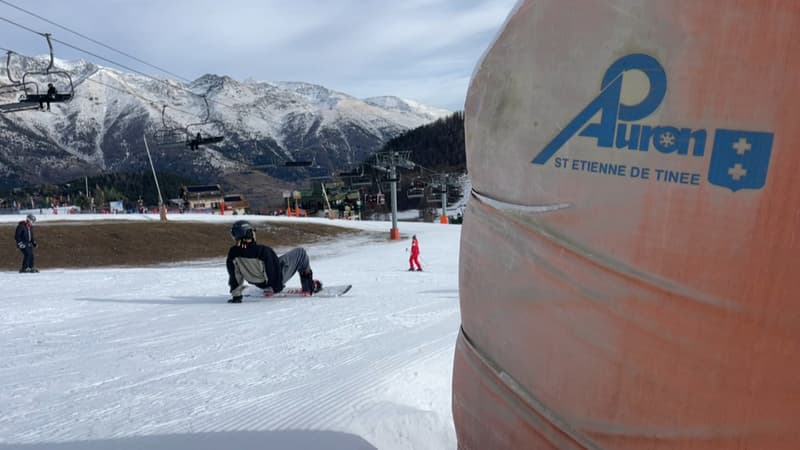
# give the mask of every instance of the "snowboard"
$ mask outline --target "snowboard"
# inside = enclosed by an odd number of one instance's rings
[[[255,286],[247,286],[242,293],[243,297],[283,298],[291,298],[298,297],[303,298],[326,297],[336,297],[341,296],[350,291],[352,285],[349,284],[345,285],[339,285],[323,286],[323,289],[309,297],[305,295],[300,287],[292,288],[284,288],[280,293],[274,293],[270,290],[264,290]]]

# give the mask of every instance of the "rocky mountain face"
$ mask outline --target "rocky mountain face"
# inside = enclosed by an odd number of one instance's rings
[[[173,172],[206,183],[228,181],[244,192],[249,190],[236,183],[255,183],[281,189],[312,175],[339,171],[375,152],[388,140],[404,132],[446,116],[449,112],[394,97],[360,99],[316,85],[299,82],[238,81],[226,76],[206,75],[188,84],[169,79],[159,80],[101,67],[85,61],[56,61],[56,68],[49,75],[33,73],[48,65],[45,59],[12,59],[9,67],[12,80],[36,83],[43,92],[50,81],[62,92],[69,91],[70,77],[74,88],[74,99],[69,103],[53,104],[50,112],[35,110],[0,114],[0,186],[7,187],[43,183],[57,183],[86,175],[149,168],[145,146],[146,137],[156,170]],[[224,136],[223,142],[194,149],[184,145],[162,146],[165,136],[194,136],[199,133],[203,136]],[[21,93],[7,88],[0,95],[0,103],[14,103]],[[283,162],[300,160],[313,161],[314,168],[285,168]],[[3,75],[2,84],[10,84],[8,77]]]

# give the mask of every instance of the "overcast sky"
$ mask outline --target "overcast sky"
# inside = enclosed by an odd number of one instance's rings
[[[468,81],[476,63],[499,29],[517,0],[103,0],[0,0],[0,16],[40,32],[48,32],[58,39],[152,75],[169,76],[99,46],[12,7],[17,6],[188,79],[194,79],[206,73],[230,76],[238,80],[301,81],[315,83],[362,98],[381,95],[395,95],[450,110],[462,110]],[[0,46],[26,55],[43,54],[47,52],[45,39],[0,20]],[[105,66],[116,67],[96,58],[55,43],[56,56],[65,59],[86,59]]]

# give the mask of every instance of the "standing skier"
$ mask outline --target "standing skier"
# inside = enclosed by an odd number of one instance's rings
[[[34,268],[34,248],[37,247],[32,228],[36,218],[33,214],[29,214],[24,221],[19,222],[15,232],[15,237],[16,245],[23,255],[22,266],[19,272],[22,273],[36,273],[40,271]]]
[[[242,303],[242,293],[245,287],[244,280],[262,289],[271,288],[272,292],[277,293],[282,291],[285,286],[284,282],[289,280],[295,273],[299,272],[302,290],[305,295],[310,296],[322,289],[322,284],[317,280],[313,279],[313,273],[310,267],[309,257],[303,248],[296,248],[278,257],[273,249],[267,246],[256,244],[255,229],[249,222],[242,220],[234,223],[231,229],[231,235],[236,244],[229,249],[226,264],[229,277],[229,285],[232,298],[227,302],[232,303]]]
[[[419,244],[416,235],[413,235],[412,239],[411,248],[411,255],[409,259],[409,263],[410,267],[409,267],[408,271],[413,271],[415,270],[414,266],[416,265],[416,271],[422,271],[421,265],[419,261]]]

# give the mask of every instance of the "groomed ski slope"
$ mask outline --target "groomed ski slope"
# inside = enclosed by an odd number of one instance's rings
[[[107,268],[91,270],[49,270],[36,274],[0,273],[3,292],[0,302],[0,449],[146,449],[150,450],[201,449],[451,449],[456,447],[450,404],[452,359],[459,322],[457,265],[461,226],[400,222],[402,241],[388,241],[389,222],[353,222],[306,219],[248,217],[255,220],[310,220],[375,231],[376,235],[307,245],[316,277],[329,284],[354,284],[352,291],[340,298],[261,300],[229,305],[224,260],[145,268]],[[408,249],[413,232],[419,236],[424,273],[407,273]],[[230,221],[243,217],[171,216],[170,220]],[[113,219],[158,220],[153,216],[131,215]],[[17,221],[19,216],[7,216],[0,220]],[[40,216],[40,221],[65,218]],[[110,216],[89,216],[102,221]],[[287,284],[300,285],[296,277]]]

